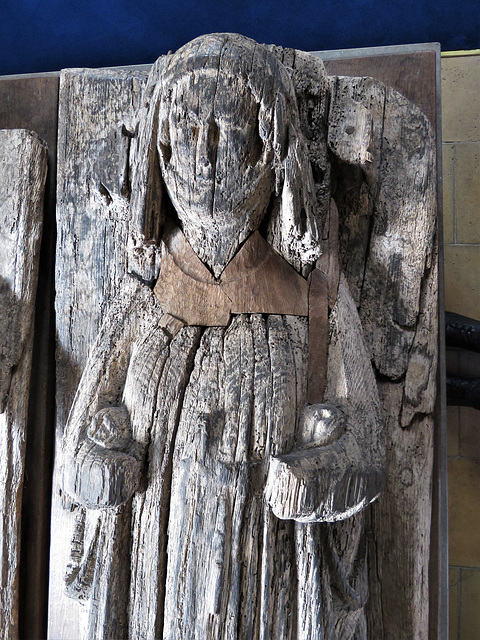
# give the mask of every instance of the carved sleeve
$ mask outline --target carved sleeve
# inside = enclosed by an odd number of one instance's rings
[[[370,361],[363,339],[359,318],[344,277],[340,282],[337,301],[330,318],[330,342],[329,346],[326,403],[307,406],[299,423],[299,440],[302,444],[301,448],[271,460],[266,489],[266,497],[277,517],[305,522],[318,522],[342,520],[358,512],[377,497],[383,484],[385,471],[385,440],[377,387]]]
[[[63,489],[74,500],[90,508],[115,507],[124,502],[131,496],[138,486],[142,454],[141,447],[132,439],[129,413],[123,402],[123,393],[132,347],[139,332],[161,312],[149,289],[131,279],[126,279],[117,298],[107,314],[90,354],[75,397],[65,429],[63,444],[64,463],[63,470]]]

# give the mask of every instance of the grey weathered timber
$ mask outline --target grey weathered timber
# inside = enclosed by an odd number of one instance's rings
[[[0,638],[12,640],[18,637],[18,616],[21,506],[25,459],[26,432],[33,338],[33,326],[43,214],[43,200],[47,166],[47,151],[45,143],[35,134],[24,130],[0,130],[0,479],[0,515],[2,523],[0,534]]]
[[[59,542],[52,551],[50,637],[127,638],[337,638],[428,637],[428,546],[431,506],[432,411],[435,394],[435,193],[434,141],[428,120],[399,94],[370,79],[328,78],[320,60],[301,52],[261,46],[239,36],[218,34],[199,39],[155,64],[140,96],[145,78],[126,71],[66,71],[62,80],[59,155],[57,285],[63,296],[57,302],[59,343],[58,456],[56,491],[61,492],[66,511],[57,499],[52,522]],[[278,299],[278,275],[285,261],[302,281],[296,302]],[[399,612],[391,621],[380,612],[395,599]],[[61,595],[64,569],[69,602]],[[384,530],[389,517],[397,524],[394,532]],[[380,494],[376,512],[368,506]],[[402,571],[391,567],[401,557]]]
[[[55,638],[81,635],[81,609],[65,595],[65,569],[70,553],[70,540],[79,510],[64,508],[58,476],[61,446],[61,435],[75,391],[110,298],[116,295],[126,267],[125,251],[128,227],[127,211],[129,187],[129,152],[133,131],[132,118],[140,103],[141,89],[146,79],[145,72],[127,73],[115,70],[64,70],[61,76],[59,104],[57,207],[56,304],[57,345],[57,386],[56,391],[57,413],[57,451],[52,500],[52,535],[50,573],[48,636]]]
[[[25,129],[36,132],[48,145],[48,166],[44,202],[44,215],[35,311],[34,338],[27,429],[28,445],[26,449],[22,507],[22,533],[19,587],[19,637],[46,637],[47,629],[48,563],[50,539],[50,512],[54,441],[55,435],[54,412],[55,343],[53,310],[54,284],[55,218],[56,154],[59,74],[48,73],[34,75],[0,78],[0,129]]]
[[[374,155],[375,161],[364,167],[365,175],[355,190],[351,185],[358,180],[348,165],[341,167],[338,178],[337,203],[343,215],[344,225],[341,229],[340,251],[343,256],[343,265],[359,308],[366,339],[381,381],[380,392],[387,422],[387,487],[377,504],[373,505],[370,529],[370,562],[379,568],[379,579],[371,581],[371,599],[369,605],[369,625],[373,638],[389,633],[398,638],[428,638],[428,585],[433,449],[433,413],[436,394],[437,330],[437,259],[435,229],[436,195],[435,144],[431,125],[421,112],[413,108],[400,94],[369,79],[337,78],[334,82],[334,94],[340,97],[332,103],[334,119],[346,111],[346,97],[368,105],[371,118],[369,147],[378,151]],[[344,143],[337,146],[349,163],[350,148]],[[395,589],[391,575],[401,576]]]
[[[441,109],[439,97],[441,93],[440,48],[438,44],[425,44],[343,51],[320,52],[319,56],[324,62],[329,75],[370,76],[394,88],[420,108],[437,131],[437,154],[440,154]],[[438,328],[438,348],[439,356],[437,376],[439,392],[437,396],[435,411],[433,480],[432,501],[432,523],[430,539],[429,588],[429,639],[434,640],[446,640],[448,633],[448,571],[447,516],[446,494],[447,490],[445,400],[442,393],[445,364],[445,354],[442,322]],[[396,571],[400,565],[408,576],[408,565],[415,571],[415,558],[400,545],[395,545],[393,555],[390,549],[384,549],[379,563],[388,570]],[[380,512],[381,500],[374,505],[375,525],[379,531],[403,529],[404,516],[400,510]],[[397,627],[403,626],[404,620],[410,620],[416,611],[410,607],[404,616],[397,599],[383,597],[382,612],[384,619],[397,620]],[[440,196],[437,205],[439,232],[439,272],[434,277],[438,282],[438,296],[435,304],[438,308],[441,319],[444,308],[442,277],[443,256],[441,251],[442,204]],[[437,165],[437,184],[441,185],[440,178],[441,170]],[[402,480],[397,477],[398,491],[402,492]],[[411,598],[404,594],[404,602],[411,602]],[[419,522],[419,536],[424,534]],[[416,463],[421,467],[422,461],[418,457]],[[378,607],[372,607],[372,612],[378,611]],[[414,633],[405,629],[405,635]],[[401,437],[408,438],[408,431]],[[390,593],[385,589],[384,595]]]

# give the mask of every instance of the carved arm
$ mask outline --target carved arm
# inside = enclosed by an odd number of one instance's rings
[[[75,456],[70,459],[68,472],[64,473],[64,490],[81,504],[90,508],[117,507],[127,501],[134,493],[138,487],[140,478],[141,456],[141,447],[132,440],[129,415],[125,405],[102,409],[94,416],[87,430],[87,435],[81,442]]]
[[[359,317],[345,281],[342,276],[337,302],[330,317],[330,339],[327,376],[326,403],[306,406],[298,426],[299,447],[295,450],[271,459],[265,492],[266,498],[276,516],[282,519],[292,519],[302,522],[321,522],[342,520],[355,514],[377,497],[384,482],[385,470],[385,436],[376,382],[363,339]]]
[[[127,278],[118,297],[107,314],[90,354],[75,397],[65,429],[63,445],[64,462],[63,467],[63,490],[76,502],[90,508],[117,507],[128,500],[138,488],[143,452],[139,443],[134,442],[131,431],[129,413],[122,398],[132,347],[142,325],[153,318],[156,304],[149,289]]]

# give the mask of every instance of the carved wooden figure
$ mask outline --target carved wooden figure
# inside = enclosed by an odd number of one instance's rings
[[[367,632],[368,569],[366,556],[365,509],[380,493],[387,473],[387,425],[375,373],[401,383],[402,424],[410,427],[416,415],[432,412],[434,393],[434,318],[425,299],[435,291],[424,286],[425,272],[433,264],[434,204],[433,145],[427,120],[401,96],[368,79],[327,78],[321,61],[307,54],[263,46],[235,34],[215,34],[195,40],[172,55],[160,58],[150,72],[136,128],[129,129],[130,169],[128,272],[118,289],[87,360],[63,435],[62,489],[76,516],[67,580],[68,595],[87,604],[86,638],[342,639],[376,637]],[[408,246],[410,232],[417,229],[417,243],[412,251]],[[108,207],[114,198],[102,183]]]
[[[45,143],[31,132],[23,130],[0,130],[0,519],[0,638],[12,640],[18,637],[18,596],[21,511],[25,456],[27,415],[33,341],[33,326],[43,215],[43,199],[47,167],[47,151]]]

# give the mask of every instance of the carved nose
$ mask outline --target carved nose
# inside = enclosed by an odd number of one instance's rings
[[[213,117],[205,125],[200,128],[199,137],[197,147],[197,152],[199,163],[202,167],[215,169],[216,163],[219,140],[219,128]]]

